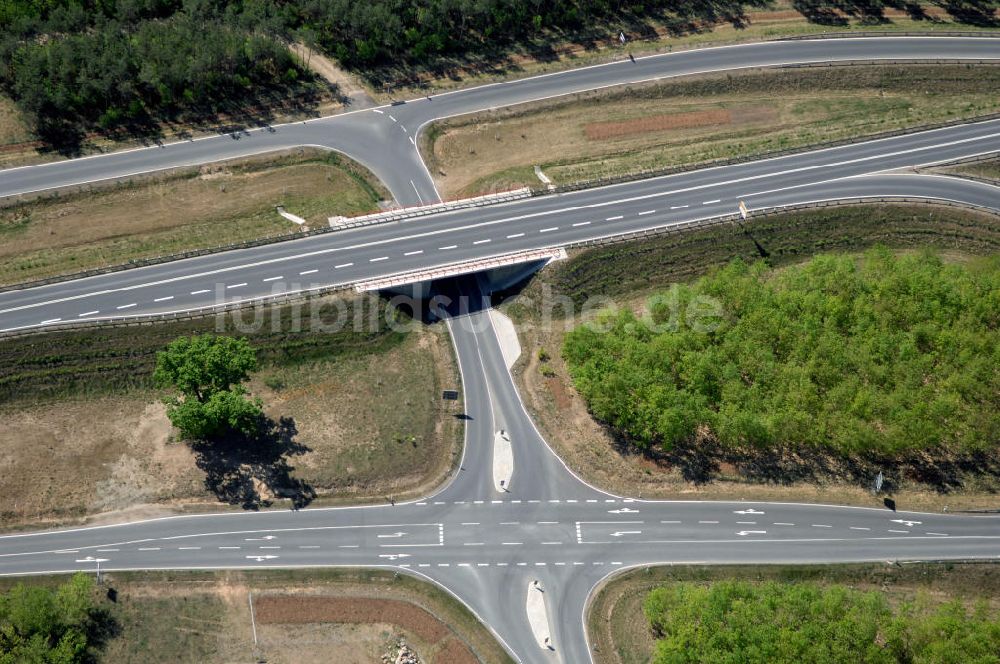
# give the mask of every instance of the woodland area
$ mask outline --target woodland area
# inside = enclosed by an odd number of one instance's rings
[[[960,599],[935,605],[924,596],[892,607],[881,592],[855,590],[842,585],[823,586],[807,583],[721,581],[706,585],[683,581],[658,588],[647,595],[644,610],[658,641],[653,662],[657,664],[710,663],[778,664],[799,662],[944,664],[954,662],[994,663],[1000,661],[1000,623],[984,599],[968,608]]]
[[[994,451],[1000,436],[1000,332],[1000,262],[994,257],[974,260],[968,264],[949,264],[931,252],[898,256],[883,247],[863,255],[820,255],[803,264],[775,270],[762,263],[736,261],[696,281],[651,299],[648,315],[640,319],[630,310],[607,312],[593,324],[584,324],[567,334],[563,350],[575,385],[595,417],[639,449],[664,450],[708,440],[729,449],[775,449],[898,458],[910,454],[976,454]]]
[[[296,101],[308,105],[313,79],[286,49],[289,41],[301,41],[318,47],[374,83],[404,80],[423,70],[445,71],[457,61],[493,67],[517,50],[543,57],[558,40],[589,44],[625,29],[632,35],[652,34],[654,23],[680,35],[719,23],[746,25],[748,10],[770,7],[769,0],[383,0],[4,0],[0,6],[0,91],[14,99],[38,137],[49,145],[72,153],[87,133],[154,135],[159,122],[195,123]],[[880,23],[887,6],[921,17],[923,4],[900,0],[795,0],[792,6],[811,22],[840,26],[850,17],[865,23]],[[957,21],[979,25],[995,25],[997,0],[934,0]]]

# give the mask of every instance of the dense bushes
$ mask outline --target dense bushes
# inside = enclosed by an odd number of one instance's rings
[[[643,610],[659,639],[654,660],[658,664],[707,663],[776,664],[806,662],[944,664],[950,662],[1000,662],[1000,623],[983,602],[970,611],[958,600],[932,608],[919,600],[893,610],[880,593],[859,591],[836,585],[825,587],[812,584],[753,583],[738,581],[724,581],[705,586],[681,582],[655,589],[647,597]]]
[[[606,332],[586,324],[568,333],[563,351],[575,383],[594,415],[641,447],[670,446],[708,436],[730,448],[777,447],[825,450],[845,454],[872,452],[888,455],[927,450],[974,451],[997,447],[1000,429],[1000,260],[990,259],[964,266],[946,264],[930,253],[897,258],[886,249],[869,251],[861,262],[850,256],[825,255],[776,273],[762,264],[734,263],[653,303],[650,320],[641,321],[629,311],[605,314],[601,320]],[[700,330],[691,316],[700,308],[709,313],[717,305],[722,316],[702,316]]]
[[[99,616],[95,612],[92,578],[80,573],[56,588],[18,585],[0,597],[0,664],[31,662],[61,664],[71,664],[93,660],[91,649],[97,642]]]

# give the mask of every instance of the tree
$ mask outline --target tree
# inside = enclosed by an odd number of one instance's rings
[[[79,573],[57,588],[49,588],[19,584],[0,597],[0,664],[28,662],[42,662],[52,664],[73,664],[90,660],[88,653],[87,629],[94,613],[94,586],[92,577]]]
[[[169,418],[186,439],[205,439],[233,433],[248,437],[256,431],[263,414],[261,400],[250,398],[242,385],[257,368],[256,354],[246,339],[205,334],[199,336],[178,338],[158,354],[154,378],[157,385],[173,387],[181,391],[181,396],[166,398]]]

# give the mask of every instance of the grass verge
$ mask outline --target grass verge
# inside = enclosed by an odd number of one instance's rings
[[[566,332],[580,322],[581,305],[592,297],[613,299],[621,307],[638,308],[652,292],[663,290],[671,283],[689,280],[738,256],[755,261],[763,248],[773,266],[787,265],[817,253],[855,251],[881,243],[900,250],[922,247],[937,247],[948,260],[962,260],[969,255],[995,254],[1000,248],[1000,220],[996,216],[936,207],[885,205],[803,211],[760,218],[752,223],[752,237],[729,224],[695,232],[666,235],[645,241],[622,243],[574,253],[569,259],[544,269],[522,292],[509,298],[502,307],[516,323],[524,353],[514,372],[525,403],[548,440],[568,463],[588,480],[618,493],[664,498],[785,500],[870,505],[876,501],[867,488],[834,473],[807,481],[776,483],[749,480],[730,463],[722,463],[706,483],[689,482],[678,467],[620,445],[611,433],[594,421],[573,386],[560,352]],[[945,493],[939,486],[902,481],[893,496],[901,509],[982,508],[995,509],[998,486],[995,460],[986,461],[979,472],[958,471],[944,463],[939,470],[954,480]]]
[[[305,483],[323,503],[386,501],[425,492],[445,478],[461,448],[461,422],[438,399],[441,389],[459,385],[458,371],[444,327],[415,325],[408,331],[393,331],[378,315],[371,325],[373,307],[385,306],[378,301],[330,296],[299,305],[263,308],[258,330],[241,331],[230,315],[218,326],[214,318],[34,335],[5,341],[0,347],[0,409],[6,425],[0,435],[0,519],[6,528],[72,521],[96,514],[115,519],[125,510],[219,509],[220,503],[241,504],[241,497],[252,491],[263,505],[280,500],[290,482]],[[150,383],[156,352],[177,336],[214,331],[246,337],[257,350],[261,368],[250,383],[250,391],[263,399],[266,413],[277,422],[287,417],[283,443],[267,449],[227,456],[177,442],[160,400],[164,394]],[[347,323],[339,330],[318,325],[339,316]]]
[[[34,200],[5,202],[0,208],[0,284],[8,284],[186,251],[223,245],[266,236],[297,233],[301,227],[281,217],[274,208],[280,204],[315,228],[325,226],[327,216],[376,211],[380,200],[390,197],[372,174],[359,165],[337,154],[311,150],[287,152],[175,171],[69,193],[51,194]]]
[[[424,152],[445,196],[452,197],[522,186],[541,186],[532,168],[537,165],[557,184],[702,163],[710,160],[765,153],[991,113],[1000,112],[1000,67],[941,65],[896,65],[892,66],[850,66],[815,69],[762,70],[701,76],[583,94],[444,121],[426,134]]]
[[[299,662],[329,662],[366,664],[375,661],[403,636],[427,664],[508,664],[511,660],[489,632],[460,602],[432,584],[388,571],[340,570],[225,572],[162,572],[104,574],[106,591],[114,590],[115,602],[103,599],[100,607],[109,610],[121,630],[102,651],[99,661],[121,663],[158,661],[219,663],[237,661]],[[298,622],[271,620],[264,605],[277,599],[286,602],[326,600],[342,613],[367,614],[368,605],[394,603],[401,608],[375,620],[332,622],[317,614],[315,622],[299,622],[310,618],[308,614],[293,616]],[[65,577],[34,577],[27,583],[55,585]],[[254,644],[249,595],[253,593],[258,643]],[[0,579],[0,589],[5,590],[24,579]]]
[[[857,590],[880,592],[893,607],[921,596],[933,607],[955,598],[971,605],[977,598],[986,600],[994,611],[1000,608],[1000,566],[992,563],[923,563],[919,564],[808,565],[798,566],[777,565],[704,567],[676,566],[633,570],[613,577],[593,596],[587,618],[589,638],[595,649],[595,658],[601,664],[644,664],[651,661],[655,645],[655,639],[648,622],[643,618],[643,603],[650,590],[677,582],[690,582],[706,585],[716,581],[739,580],[756,582],[809,583],[824,586],[834,584],[845,585]]]

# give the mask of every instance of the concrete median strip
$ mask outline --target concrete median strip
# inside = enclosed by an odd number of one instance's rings
[[[527,588],[526,609],[528,620],[534,636],[540,648],[550,651],[556,650],[552,642],[550,625],[545,598],[545,592],[539,581],[535,580],[529,583]]]
[[[511,481],[514,465],[511,442],[509,432],[502,430],[495,432],[493,451],[493,479],[496,492],[505,492],[510,490]]]

